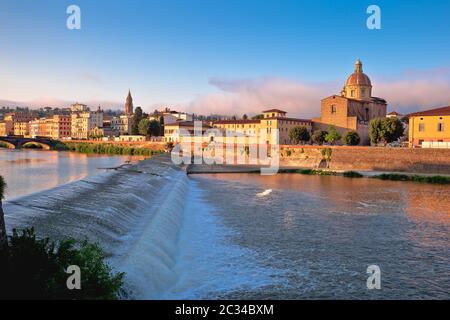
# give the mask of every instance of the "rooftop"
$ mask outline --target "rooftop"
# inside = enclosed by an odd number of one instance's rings
[[[288,112],[278,109],[271,109],[263,111],[263,113],[267,113],[272,112],[282,113],[286,114]]]
[[[449,116],[450,114],[450,106],[446,106],[448,107],[444,107],[427,110],[422,111],[413,113],[407,115],[408,117],[423,116]]]

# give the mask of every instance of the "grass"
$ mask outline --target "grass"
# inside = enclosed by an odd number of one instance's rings
[[[1,141],[0,142],[0,148],[8,148],[8,146],[5,142]]]
[[[402,174],[383,174],[379,175],[373,176],[373,178],[384,180],[399,181],[408,181],[424,183],[441,184],[450,184],[450,177],[435,175],[437,176],[427,176],[413,175],[413,176]]]
[[[145,148],[141,148],[129,147],[121,145],[113,144],[102,144],[78,142],[67,142],[58,144],[58,149],[63,150],[72,151],[81,153],[92,154],[122,155],[143,156],[150,156],[161,153],[161,151],[154,150]]]

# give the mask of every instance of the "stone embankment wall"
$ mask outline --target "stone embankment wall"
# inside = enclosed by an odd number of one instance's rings
[[[369,147],[348,147],[344,146],[334,147],[298,146],[280,146],[280,165],[310,168],[317,168],[326,167],[332,170],[363,170],[424,173],[445,174],[450,174],[450,149],[425,149]],[[328,161],[325,160],[322,150],[327,148],[331,149],[331,154]]]

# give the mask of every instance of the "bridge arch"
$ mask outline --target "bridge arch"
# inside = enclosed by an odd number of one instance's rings
[[[28,141],[23,143],[22,143],[20,147],[23,148],[30,148],[31,145],[35,145],[39,147],[44,150],[50,150],[51,148],[48,144],[36,141]]]
[[[0,145],[4,145],[9,149],[16,149],[16,147],[13,143],[3,140],[0,138]]]

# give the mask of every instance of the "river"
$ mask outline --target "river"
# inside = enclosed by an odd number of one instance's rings
[[[17,197],[52,188],[103,171],[101,168],[115,167],[128,161],[139,159],[128,156],[89,155],[71,152],[44,151],[32,150],[13,150],[0,148],[0,173],[6,180],[8,187],[6,193],[6,199],[12,199]]]
[[[155,157],[138,163],[130,170],[107,171],[95,169],[112,163],[94,163],[80,175],[74,174],[63,180],[72,182],[7,201],[4,206],[8,229],[33,225],[39,234],[57,239],[69,236],[81,239],[88,238],[101,244],[115,270],[125,272],[128,297],[139,299],[193,299],[216,298],[243,299],[450,299],[450,187],[420,183],[384,181],[366,178],[352,179],[335,176],[312,176],[292,174],[266,176],[244,174],[186,175],[166,157]],[[368,265],[377,265],[381,271],[381,289],[369,290],[366,285]],[[52,169],[53,174],[75,170],[67,166],[76,165],[77,161],[59,160],[59,170]],[[34,180],[32,169],[25,180]],[[44,157],[52,157],[50,153],[38,151]],[[86,161],[124,161],[99,159]],[[83,179],[71,181],[85,174]],[[64,158],[71,154],[60,154]]]

